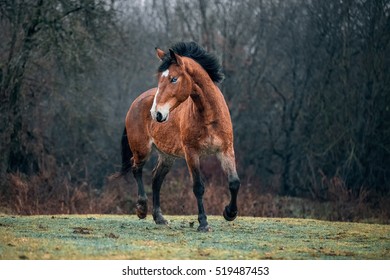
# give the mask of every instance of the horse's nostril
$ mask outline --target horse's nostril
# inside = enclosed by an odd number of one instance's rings
[[[158,122],[162,122],[163,118],[162,114],[159,112],[158,111],[156,115],[156,119]]]

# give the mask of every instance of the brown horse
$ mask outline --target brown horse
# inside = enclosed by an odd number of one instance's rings
[[[147,214],[147,197],[145,193],[142,178],[142,168],[149,157],[154,146],[158,153],[158,163],[153,172],[152,186],[153,194],[153,219],[158,224],[167,224],[160,207],[160,190],[164,179],[176,158],[185,158],[193,183],[193,191],[197,200],[198,210],[199,231],[210,231],[203,204],[204,185],[200,172],[200,156],[215,154],[220,161],[223,169],[227,175],[231,197],[230,203],[225,207],[223,214],[226,220],[231,221],[237,217],[237,195],[240,185],[240,181],[236,171],[235,158],[233,144],[233,132],[231,120],[227,105],[221,92],[215,83],[220,82],[223,78],[220,65],[217,59],[194,42],[189,43],[177,43],[170,49],[168,53],[156,48],[157,55],[162,62],[158,70],[158,86],[143,93],[133,102],[127,114],[125,128],[122,139],[122,175],[131,169],[138,185],[138,199],[136,212],[139,218],[145,218]]]

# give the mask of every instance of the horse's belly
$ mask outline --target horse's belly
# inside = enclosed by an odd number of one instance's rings
[[[173,141],[170,139],[165,139],[164,141],[160,141],[157,139],[152,138],[152,141],[155,146],[159,151],[172,156],[184,158],[184,152],[181,145],[177,145],[179,144],[175,142],[177,141]]]

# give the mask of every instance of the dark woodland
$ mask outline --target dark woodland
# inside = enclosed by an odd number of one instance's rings
[[[233,123],[237,165],[242,184],[238,199],[240,215],[253,216],[318,218],[332,220],[390,223],[390,0],[339,0],[319,1],[301,0],[279,1],[270,0],[216,1],[196,0],[143,0],[136,1],[114,0],[0,0],[0,213],[23,214],[58,214],[99,213],[133,214],[137,198],[135,181],[131,178],[117,179],[112,175],[119,171],[121,163],[120,144],[126,113],[133,100],[142,92],[157,85],[156,73],[160,62],[155,55],[155,46],[165,50],[178,41],[194,41],[218,57],[223,67],[224,81],[219,85],[229,106]],[[161,193],[162,206],[166,214],[196,214],[195,202],[185,161],[178,161],[168,176]],[[206,181],[205,206],[209,214],[221,215],[229,196],[227,182],[215,157],[202,160],[203,175]],[[152,159],[143,172],[148,194],[151,199],[150,176],[156,160]]]

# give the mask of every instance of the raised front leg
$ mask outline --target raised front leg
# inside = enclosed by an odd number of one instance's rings
[[[158,161],[157,165],[153,171],[152,190],[153,188],[153,218],[156,224],[168,224],[167,220],[163,217],[162,212],[160,206],[160,190],[164,179],[167,174],[170,170],[174,162],[174,158],[160,154],[159,155]]]
[[[230,152],[222,153],[218,154],[218,157],[221,162],[221,165],[226,174],[228,178],[229,186],[231,197],[230,203],[226,206],[223,212],[224,218],[228,221],[232,221],[236,218],[238,213],[237,202],[237,196],[240,186],[240,181],[236,171],[235,158],[233,148]]]
[[[192,179],[193,185],[193,191],[195,195],[197,201],[198,211],[198,218],[199,224],[198,231],[207,232],[211,230],[208,224],[203,204],[204,187],[204,183],[201,177],[200,168],[199,155],[195,154],[190,151],[186,151],[186,159],[189,171]]]

